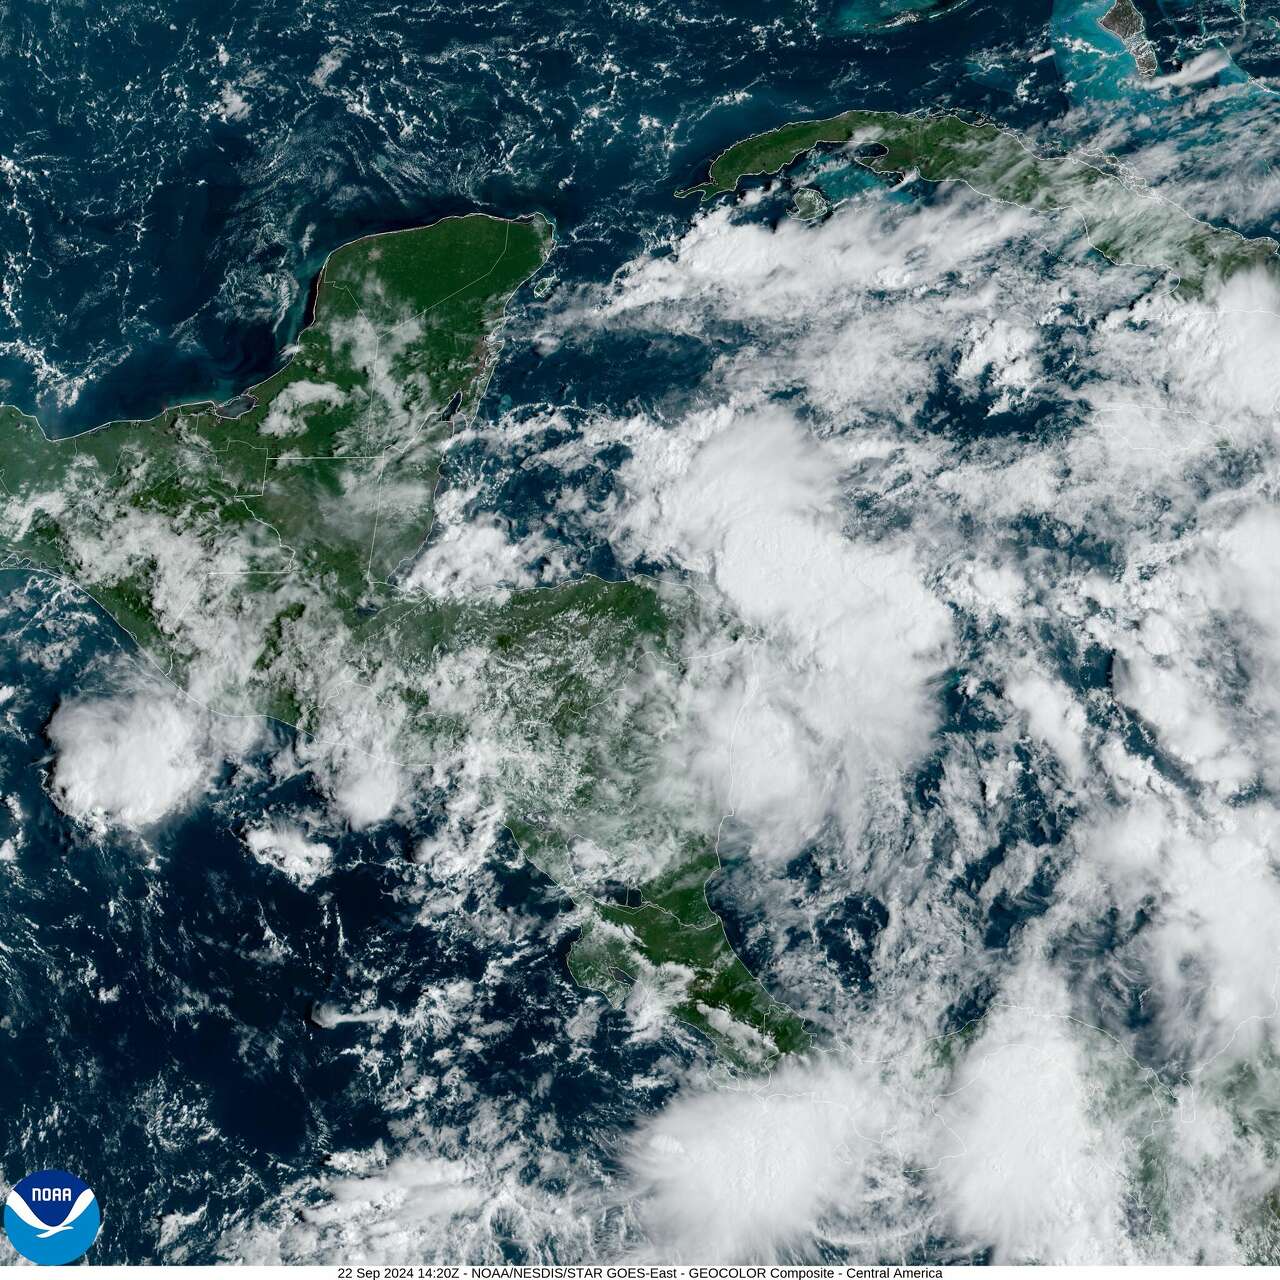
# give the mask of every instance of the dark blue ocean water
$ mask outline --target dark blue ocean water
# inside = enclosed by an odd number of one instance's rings
[[[554,216],[565,248],[561,275],[604,276],[688,213],[669,194],[732,138],[797,114],[834,112],[853,101],[898,108],[945,101],[1016,119],[1055,107],[1053,63],[1039,64],[1031,102],[1016,99],[967,72],[966,54],[976,49],[1028,48],[1047,24],[1050,4],[968,3],[946,18],[883,37],[839,30],[838,10],[790,0],[775,5],[686,3],[566,5],[557,3],[367,5],[270,1],[264,4],[10,4],[0,36],[0,139],[0,245],[6,286],[0,325],[0,391],[64,432],[115,417],[148,415],[179,396],[232,391],[264,373],[297,325],[305,280],[335,245],[360,233],[478,207],[508,215],[540,209]]]
[[[541,209],[557,222],[561,288],[605,280],[639,252],[658,251],[692,211],[671,196],[731,140],[784,119],[847,108],[949,106],[1078,142],[1118,91],[1106,75],[1068,89],[1061,59],[1027,60],[1090,6],[1044,2],[911,5],[921,20],[887,30],[875,25],[893,5],[842,0],[438,3],[376,5],[329,0],[85,4],[16,2],[4,5],[0,42],[0,394],[66,434],[112,418],[148,415],[181,396],[229,395],[267,372],[297,329],[309,279],[331,248],[356,235],[476,208],[510,216]],[[26,839],[15,861],[0,864],[0,1077],[8,1083],[0,1127],[0,1172],[10,1181],[46,1164],[76,1169],[98,1190],[106,1220],[94,1262],[144,1261],[161,1256],[161,1215],[205,1213],[181,1238],[186,1262],[213,1260],[222,1230],[340,1151],[405,1140],[400,1118],[387,1113],[385,1080],[447,1047],[481,1098],[519,1107],[553,1066],[538,1106],[558,1126],[560,1150],[604,1160],[602,1141],[666,1098],[664,1087],[632,1087],[673,1047],[625,1044],[622,1017],[605,1013],[576,1057],[565,1024],[585,998],[566,976],[564,904],[512,855],[478,874],[456,913],[428,919],[431,873],[405,856],[420,830],[381,829],[339,841],[335,875],[307,891],[249,858],[238,835],[247,817],[271,807],[320,805],[303,778],[229,777],[191,814],[139,841],[95,840],[63,819],[47,796],[47,723],[61,696],[98,685],[131,660],[113,627],[65,593],[8,575],[0,681],[19,689],[0,748],[3,793],[16,798]],[[696,383],[714,353],[683,340],[659,349],[610,335],[543,357],[530,342],[538,304],[524,297],[483,414],[534,403],[624,411]],[[1280,69],[1269,6],[1250,4],[1246,24],[1229,4],[1140,3],[1162,63],[1218,41],[1253,75]],[[320,1029],[307,1016],[317,1001],[344,1005],[372,987],[382,1008],[409,1013],[426,989],[461,980],[475,984],[472,1024],[504,1027],[477,1051],[464,1029],[393,1028],[371,1065],[361,1023]],[[870,981],[861,940],[884,928],[884,905],[861,897],[816,927],[835,973],[854,990]],[[540,506],[557,480],[485,450],[469,464],[489,471],[491,501],[517,523]],[[746,956],[764,968],[771,956],[751,930],[751,885],[730,869],[718,902]],[[987,945],[1004,947],[1049,888],[993,904]],[[1032,793],[1013,839],[1052,845],[1059,816]],[[414,1124],[466,1126],[469,1103],[444,1097],[421,1105]],[[974,709],[947,691],[949,732],[969,732]],[[1072,681],[1089,679],[1092,657],[1064,656]],[[585,548],[583,564],[609,573],[607,550]],[[805,858],[795,868],[797,892],[821,870]],[[924,768],[916,801],[927,806],[935,781]],[[505,942],[475,921],[509,920]]]
[[[9,4],[0,35],[0,185],[0,392],[62,433],[154,411],[182,396],[230,393],[268,371],[300,321],[306,281],[332,247],[356,235],[476,207],[508,215],[540,209],[555,218],[562,243],[561,276],[599,279],[689,216],[671,190],[699,174],[708,157],[740,135],[798,115],[831,113],[853,103],[889,108],[953,106],[1022,126],[1058,121],[1088,78],[1065,46],[1056,58],[1026,57],[1094,18],[1097,0],[934,4],[935,17],[886,30],[865,27],[886,6],[790,0],[777,4],[741,3],[364,5],[272,2],[261,4]],[[1246,26],[1230,4],[1176,4],[1142,5],[1164,63],[1216,39],[1259,74],[1280,66],[1267,6],[1251,5]]]

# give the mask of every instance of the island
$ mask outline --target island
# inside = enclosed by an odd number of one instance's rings
[[[313,314],[281,369],[228,404],[180,404],[147,421],[114,422],[68,439],[48,439],[35,419],[7,406],[0,410],[0,536],[4,568],[58,576],[89,595],[183,691],[217,713],[272,716],[307,736],[434,778],[472,742],[476,785],[531,863],[558,885],[579,915],[581,930],[567,960],[574,979],[620,1005],[638,981],[660,993],[671,1013],[704,1033],[734,1065],[758,1070],[810,1042],[805,1022],[771,996],[736,955],[705,893],[720,865],[713,836],[661,793],[657,731],[704,604],[697,593],[673,581],[586,578],[497,596],[440,599],[416,585],[413,570],[429,533],[445,445],[475,411],[496,361],[501,323],[510,298],[546,263],[555,239],[548,220],[474,214],[354,241],[328,256],[314,290]]]
[[[1122,41],[1134,61],[1140,77],[1149,78],[1158,73],[1159,67],[1155,52],[1146,34],[1145,21],[1132,0],[1115,0],[1115,2],[1098,21],[1099,26]]]
[[[1249,268],[1278,272],[1277,242],[1269,238],[1248,239],[1233,231],[1200,221],[1122,172],[1117,166],[1069,155],[1041,155],[1012,131],[992,124],[970,122],[950,114],[912,114],[852,109],[827,119],[790,122],[732,144],[711,162],[706,180],[676,193],[679,197],[698,195],[704,202],[735,191],[744,177],[776,175],[819,145],[844,146],[851,161],[883,177],[914,175],[930,183],[961,182],[982,196],[1045,214],[1064,214],[1078,217],[1087,244],[1113,263],[1169,272],[1175,289],[1184,296],[1198,296],[1212,283]]]

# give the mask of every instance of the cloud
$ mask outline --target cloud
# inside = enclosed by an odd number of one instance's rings
[[[360,830],[387,820],[394,814],[404,799],[403,771],[392,761],[364,758],[352,753],[343,753],[337,772],[331,782],[333,800],[337,808],[355,830]]]
[[[1216,76],[1233,62],[1230,55],[1222,48],[1215,48],[1196,55],[1179,70],[1153,79],[1148,83],[1153,86],[1182,87],[1197,84]]]
[[[880,1161],[886,1179],[892,1181],[895,1152],[883,1150],[884,1130],[892,1124],[884,1095],[870,1078],[859,1079],[842,1072],[790,1068],[763,1085],[724,1090],[697,1089],[684,1093],[653,1119],[639,1126],[624,1155],[627,1195],[649,1239],[638,1255],[658,1261],[741,1262],[780,1259],[794,1249],[803,1258],[835,1207],[868,1195],[873,1166]]]
[[[839,478],[844,459],[815,440],[786,411],[772,407],[737,413],[721,409],[691,415],[673,428],[647,423],[631,432],[632,455],[617,473],[624,497],[608,532],[629,557],[677,565],[717,588],[729,616],[750,628],[747,638],[707,660],[691,694],[688,735],[673,748],[672,772],[701,776],[722,807],[755,827],[762,852],[789,857],[832,812],[856,828],[862,811],[860,798],[878,777],[896,774],[925,750],[937,718],[931,685],[943,669],[951,636],[950,615],[932,593],[908,545],[901,540],[851,540],[841,528]]]
[[[1026,714],[1030,733],[1048,745],[1062,763],[1070,778],[1077,783],[1083,781],[1086,765],[1084,743],[1087,732],[1085,710],[1059,682],[1051,680],[1036,672],[1017,675],[1006,684],[1004,692],[1011,704]]]
[[[820,1256],[829,1243],[913,1229],[920,1203],[897,1185],[873,1211],[842,1141],[838,1106],[819,1124],[806,1108],[833,1098],[881,1115],[850,1046],[880,1045],[878,1083],[909,1130],[898,1161],[926,1171],[927,1201],[958,1250],[991,1248],[1004,1261],[1239,1259],[1269,1187],[1260,1108],[1273,1074],[1246,1097],[1229,1085],[1274,1053],[1280,1029],[1275,772],[1280,595],[1271,587],[1280,527],[1272,497],[1277,289],[1263,275],[1244,276],[1196,302],[1172,297],[1148,278],[1075,256],[1069,231],[942,191],[925,210],[874,197],[843,208],[819,228],[741,220],[728,209],[702,216],[667,256],[638,261],[580,324],[724,337],[715,365],[682,411],[590,421],[575,460],[618,440],[629,450],[614,494],[592,517],[625,557],[691,574],[743,628],[698,652],[684,705],[696,750],[670,752],[672,786],[697,778],[762,836],[734,877],[759,894],[754,939],[769,938],[792,991],[808,991],[844,1047],[819,1088],[687,1091],[639,1129],[626,1166],[653,1257],[689,1257],[698,1221],[714,1223],[707,1250],[716,1257]],[[863,953],[870,977],[847,990],[797,936],[815,941],[858,894],[876,894],[889,919]],[[788,857],[805,846],[815,868],[800,889],[766,852]],[[957,1035],[947,1021],[970,1000],[981,1012]],[[983,425],[1016,408],[1037,428]],[[946,670],[958,708],[944,714],[938,690]],[[1168,1202],[1144,1189],[1152,1161]]]
[[[954,1229],[976,1249],[994,1247],[996,1263],[1116,1263],[1137,1258],[1124,1223],[1129,1132],[1100,1106],[1104,1078],[1098,1058],[1116,1057],[1106,1073],[1125,1076],[1124,1057],[1099,1037],[1061,1015],[1061,994],[1039,989],[1028,1006],[1005,1007],[986,1021],[974,1046],[968,1051],[955,1083],[937,1104],[943,1120],[960,1144],[960,1152],[938,1163],[935,1173],[940,1205]],[[1151,1097],[1142,1093],[1140,1082],[1134,1096],[1139,1105]],[[1149,1123],[1156,1116],[1138,1114]]]
[[[667,254],[645,254],[598,293],[569,297],[547,350],[579,345],[604,362],[620,330],[712,343],[698,386],[662,389],[661,406],[523,417],[520,448],[570,476],[558,506],[674,599],[699,602],[672,662],[628,674],[611,707],[645,706],[653,764],[641,808],[655,830],[705,830],[743,854],[721,880],[763,978],[817,1026],[823,1053],[756,1082],[690,1071],[671,1095],[604,1137],[617,1157],[607,1170],[560,1132],[552,1102],[487,1098],[450,1056],[382,1088],[399,1126],[399,1149],[344,1153],[223,1239],[224,1255],[258,1262],[359,1258],[747,1260],[993,1256],[1003,1262],[1237,1261],[1267,1257],[1280,1022],[1280,808],[1276,800],[1280,594],[1272,587],[1280,524],[1274,501],[1277,291],[1265,276],[1243,277],[1195,301],[1082,251],[1079,227],[940,188],[913,204],[900,193],[859,197],[817,227],[721,208],[698,216]],[[392,760],[403,728],[392,688],[332,672],[321,692],[328,733],[297,749],[353,827],[403,814],[423,778],[447,794],[415,858],[446,887],[419,906],[425,923],[460,911],[501,830],[493,779],[528,788],[549,811],[575,793],[577,757],[539,753],[502,718],[478,649],[438,658],[419,685],[435,713],[466,728],[439,756]],[[446,598],[531,585],[542,546],[458,505],[418,564],[412,586]],[[660,840],[626,839],[631,813],[575,835],[566,854],[584,874],[637,873],[663,856]],[[628,1045],[660,1046],[670,993],[654,982],[633,994]],[[427,992],[408,1020],[435,1036],[464,1023],[473,991]],[[370,985],[359,999],[319,1010],[376,1038],[394,1021]],[[604,1021],[587,998],[566,1016],[578,1048]],[[263,831],[263,852],[287,862],[282,834]],[[510,928],[498,911],[473,913],[475,929]]]
[[[332,47],[323,54],[319,62],[309,77],[310,82],[318,88],[324,88],[331,77],[342,65],[349,51],[345,45],[335,43]]]
[[[403,588],[410,592],[420,592],[441,600],[505,599],[513,590],[527,590],[545,581],[564,577],[564,556],[542,535],[536,533],[514,541],[495,519],[482,517],[474,520],[447,519],[438,523],[433,536],[406,577]]]
[[[533,1156],[511,1124],[511,1118],[481,1105],[470,1128],[472,1154],[444,1154],[423,1141],[415,1149],[392,1157],[380,1142],[369,1150],[333,1152],[318,1186],[304,1179],[284,1189],[270,1217],[229,1227],[218,1243],[218,1256],[242,1264],[278,1265],[310,1262],[339,1256],[370,1263],[390,1258],[467,1259],[490,1264],[508,1263],[513,1247],[524,1257],[550,1263],[566,1257],[591,1260],[594,1256],[590,1207],[575,1204],[563,1187],[574,1182],[574,1169],[564,1159],[544,1150],[540,1160],[545,1178],[561,1181],[556,1190],[521,1177],[520,1158]]]
[[[287,824],[274,823],[269,825],[251,827],[245,831],[245,842],[254,857],[265,865],[274,867],[306,888],[329,871],[332,862],[333,852],[330,846],[322,842],[310,840],[301,829]]]
[[[323,731],[317,735],[301,734],[295,742],[296,760],[313,773],[321,790],[326,793],[338,815],[357,831],[385,822],[404,808],[411,792],[413,768],[424,764],[420,756],[410,756],[401,733],[407,720],[405,706],[390,687],[390,678],[385,668],[364,681],[343,664],[316,663],[327,678],[322,685],[324,710]]]
[[[260,434],[271,436],[288,436],[304,432],[307,427],[307,417],[296,411],[319,404],[332,408],[340,406],[346,401],[346,393],[334,383],[317,383],[303,378],[290,383],[272,399],[270,409],[259,427]]]
[[[242,120],[248,117],[251,110],[250,105],[238,88],[228,82],[224,82],[221,88],[218,105],[213,109],[224,121],[229,122]]]
[[[221,761],[251,744],[253,731],[240,724],[217,724],[194,704],[180,700],[157,686],[145,686],[113,695],[72,697],[61,702],[45,731],[55,751],[48,789],[61,810],[101,832],[113,826],[140,832],[195,803],[210,788]]]

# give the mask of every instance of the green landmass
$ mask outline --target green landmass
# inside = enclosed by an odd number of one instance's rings
[[[1132,0],[1117,0],[1098,21],[1098,25],[1121,40],[1134,60],[1140,76],[1147,78],[1155,75],[1159,68],[1154,49],[1146,35],[1145,22],[1140,12]]]
[[[698,624],[697,597],[647,580],[615,582],[592,579],[498,596],[440,600],[414,586],[411,569],[430,527],[445,443],[476,408],[493,366],[500,320],[512,294],[546,262],[554,237],[545,218],[509,220],[473,215],[350,243],[329,257],[318,280],[313,317],[284,367],[234,402],[248,410],[232,417],[211,403],[181,405],[147,421],[117,422],[65,440],[47,440],[35,418],[0,408],[0,535],[8,549],[3,567],[56,574],[82,587],[174,680],[215,711],[274,716],[321,741],[386,751],[397,766],[428,770],[465,744],[483,756],[480,784],[531,862],[571,896],[584,925],[569,966],[577,979],[618,1002],[639,982],[742,1066],[761,1066],[807,1042],[803,1023],[769,996],[736,956],[704,893],[719,863],[694,818],[663,800],[659,757],[686,630]]]
[[[1069,213],[1081,218],[1089,245],[1113,262],[1173,272],[1184,295],[1200,293],[1210,282],[1253,267],[1280,273],[1275,240],[1247,238],[1200,221],[1155,194],[1136,187],[1115,171],[1070,155],[1040,156],[1012,132],[992,125],[973,124],[949,115],[917,115],[855,110],[823,120],[792,122],[733,144],[711,163],[707,180],[676,195],[700,195],[704,201],[735,190],[745,176],[776,174],[820,144],[849,145],[851,159],[882,176],[912,173],[929,182],[961,181],[983,196],[1042,213]]]
[[[674,1011],[687,1021],[712,1032],[729,1046],[730,1056],[746,1065],[766,1063],[780,1053],[799,1051],[808,1046],[807,1030],[789,1009],[772,999],[754,979],[729,945],[720,920],[710,909],[705,893],[706,884],[719,868],[718,856],[709,849],[677,864],[667,875],[642,887],[637,904],[597,904],[590,924],[570,951],[569,964],[575,979],[620,1001],[640,970],[651,969],[654,957],[680,957],[673,963],[688,972],[674,974],[676,993]],[[660,973],[650,979],[652,985],[662,986]]]
[[[677,192],[678,198],[699,194],[704,201],[735,190],[743,177],[775,174],[821,143],[846,143],[852,138],[861,121],[876,114],[865,112],[847,112],[842,115],[822,120],[792,122],[735,143],[723,152],[711,163],[707,181]]]
[[[821,219],[831,208],[830,204],[821,192],[811,187],[801,187],[795,191],[793,198],[796,216],[806,221],[815,221]]]
[[[1145,23],[1132,0],[1116,0],[1098,22],[1100,26],[1123,40],[1145,33]]]

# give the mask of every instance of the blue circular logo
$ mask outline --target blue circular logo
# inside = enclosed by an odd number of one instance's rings
[[[45,1170],[24,1177],[9,1193],[5,1203],[4,1228],[11,1243],[22,1256],[39,1265],[60,1265],[73,1262],[85,1253],[95,1241],[101,1225],[100,1209],[92,1189],[77,1176],[60,1170]]]

